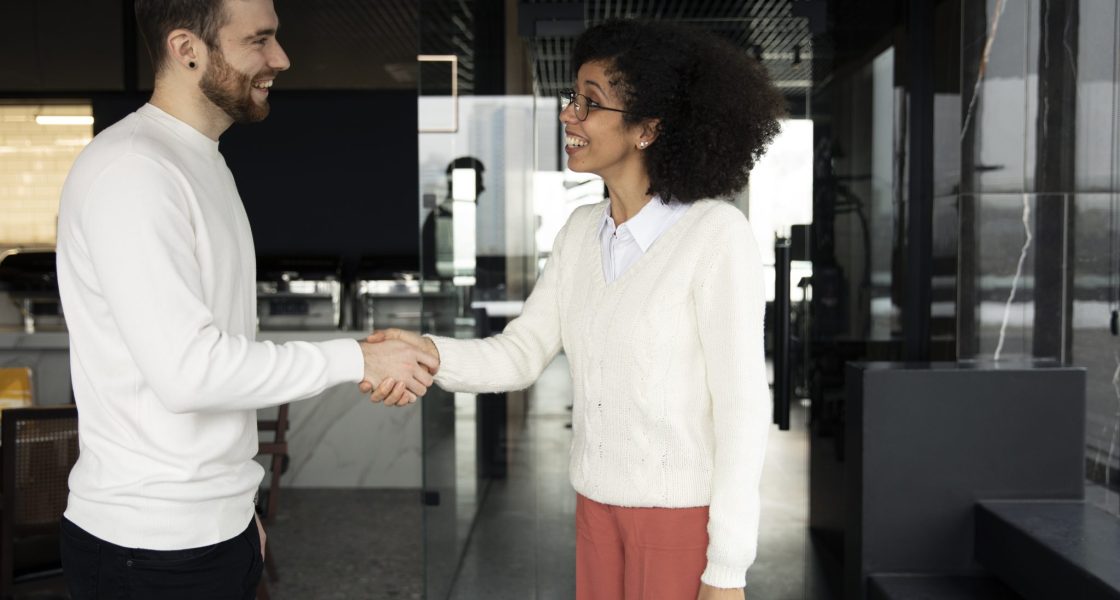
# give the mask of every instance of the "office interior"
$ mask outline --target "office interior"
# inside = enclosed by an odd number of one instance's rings
[[[750,218],[766,264],[768,361],[776,412],[763,480],[759,558],[746,577],[750,599],[1120,598],[1120,5],[1110,0],[274,0],[292,69],[278,76],[266,122],[229,129],[220,144],[250,218],[258,256],[258,340],[323,340],[392,326],[463,338],[490,335],[516,317],[571,210],[605,198],[601,180],[565,169],[557,92],[572,85],[572,41],[590,25],[615,17],[679,21],[724,37],[761,62],[788,102],[783,131],[733,202]],[[574,598],[574,493],[567,480],[572,394],[563,354],[528,391],[476,396],[433,390],[408,408],[373,406],[355,389],[339,387],[279,410],[261,411],[262,512],[269,515],[271,558],[261,598]],[[146,102],[153,75],[127,0],[7,0],[0,8],[0,405],[10,410],[72,404],[65,318],[57,297],[53,258],[59,190],[72,161],[93,136]],[[0,597],[65,598],[48,529],[62,493],[15,508],[49,460],[13,473],[15,447],[5,436],[0,548]]]

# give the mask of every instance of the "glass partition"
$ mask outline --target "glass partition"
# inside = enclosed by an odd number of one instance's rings
[[[1120,463],[1120,332],[1115,324],[1120,306],[1120,122],[1116,107],[1120,106],[1120,9],[1112,2],[1081,0],[1052,12],[1042,0],[1012,3],[991,1],[961,4],[965,30],[985,32],[985,37],[964,41],[961,51],[963,80],[961,191],[958,201],[960,224],[958,345],[961,359],[996,360],[1048,359],[1087,369],[1085,469],[1089,501],[1114,513],[1120,513],[1118,471]]]
[[[554,215],[578,187],[556,171],[540,172],[538,164],[555,165],[559,150],[555,100],[543,101],[530,96],[473,95],[465,82],[459,54],[420,55],[418,109],[419,212],[422,273],[422,330],[435,335],[470,338],[496,333],[518,313],[538,273],[538,241],[546,252],[565,215]],[[526,412],[525,394],[454,394],[433,388],[422,402],[426,598],[446,598],[450,594],[480,506],[490,483],[505,476],[516,423]]]

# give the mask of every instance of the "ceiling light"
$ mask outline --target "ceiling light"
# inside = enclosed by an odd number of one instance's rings
[[[42,125],[92,125],[95,119],[91,116],[57,115],[38,115],[35,119],[37,124]]]

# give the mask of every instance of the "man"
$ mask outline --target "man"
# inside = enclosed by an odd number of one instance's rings
[[[446,167],[447,195],[442,201],[437,202],[425,219],[421,228],[422,252],[422,272],[425,279],[449,279],[455,274],[452,265],[454,240],[452,239],[454,198],[452,197],[453,173],[456,169],[472,169],[475,173],[475,200],[485,190],[483,177],[484,165],[478,158],[471,156],[461,156],[452,160]]]
[[[249,224],[232,177],[218,149],[218,138],[231,124],[258,121],[267,117],[269,87],[290,64],[276,37],[278,22],[271,0],[136,0],[137,22],[151,53],[157,76],[151,102],[98,135],[77,160],[62,191],[58,239],[59,284],[70,333],[73,384],[80,415],[80,457],[69,478],[70,495],[62,526],[62,559],[73,598],[252,598],[260,575],[265,542],[252,502],[264,471],[253,459],[257,450],[256,409],[309,397],[339,383],[379,382],[378,398],[388,394],[387,404],[411,403],[431,385],[436,360],[397,341],[371,344],[350,339],[278,345],[256,341],[255,255]]]

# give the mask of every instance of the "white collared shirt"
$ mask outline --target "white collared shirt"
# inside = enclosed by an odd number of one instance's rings
[[[683,216],[690,205],[677,202],[663,204],[659,196],[654,196],[639,212],[617,228],[610,212],[610,203],[605,208],[599,234],[601,243],[603,272],[605,281],[610,284],[620,277],[642,256],[659,237]]]

